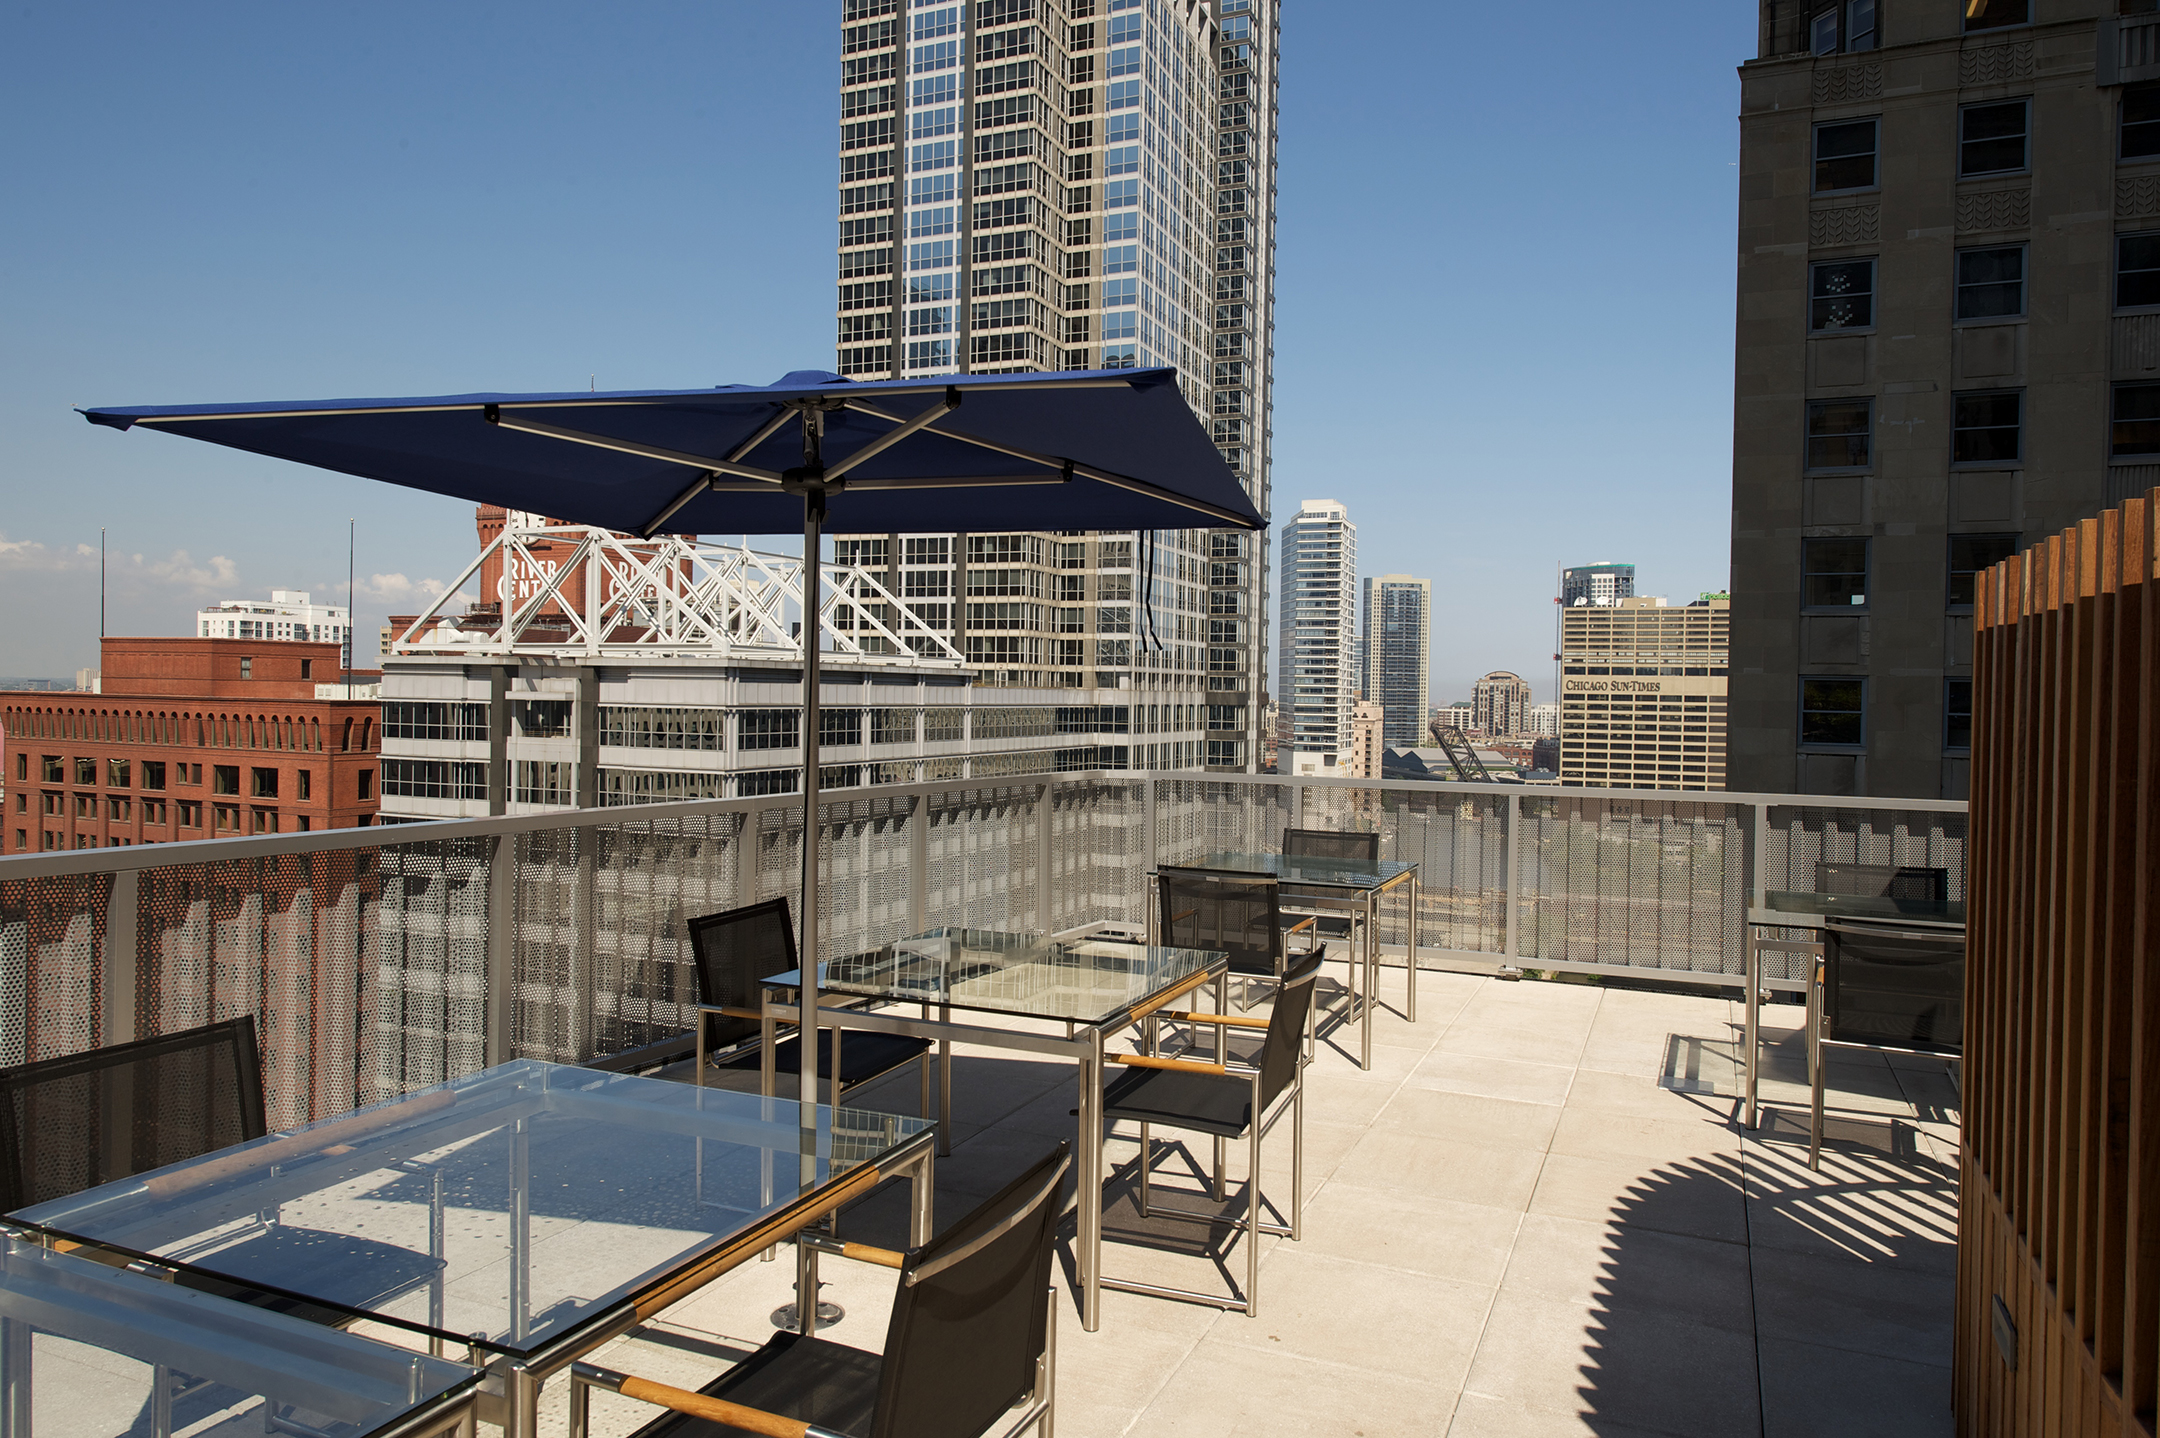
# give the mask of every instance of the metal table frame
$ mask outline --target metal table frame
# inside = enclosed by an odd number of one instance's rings
[[[1218,952],[1204,968],[1178,979],[1111,1016],[1092,1024],[1043,1016],[1037,1021],[1066,1023],[1066,1037],[953,1020],[954,1007],[989,1018],[1023,1019],[1030,1016],[952,1004],[924,1004],[922,1016],[914,1018],[856,1008],[821,1008],[819,1025],[836,1029],[834,1059],[837,1067],[839,1028],[931,1038],[939,1043],[939,1070],[948,1103],[951,1078],[950,1046],[956,1041],[1071,1060],[1079,1065],[1076,1261],[1082,1283],[1081,1316],[1084,1331],[1097,1332],[1100,1321],[1103,1161],[1102,1075],[1105,1040],[1186,994],[1212,981],[1218,1010],[1227,1003],[1227,956]],[[773,1040],[779,1020],[801,1021],[800,1005],[782,998],[796,993],[794,986],[770,984],[764,990],[764,1060],[760,1077],[768,1094],[774,1085]],[[820,994],[838,999],[862,997],[829,981]],[[810,1260],[808,1292],[815,1293],[814,1254]],[[1215,1040],[1218,1059],[1225,1041],[1219,1028]]]
[[[934,1169],[938,1128],[934,1121],[872,1163],[860,1163],[712,1247],[694,1255],[525,1354],[487,1353],[491,1345],[477,1336],[464,1340],[468,1362],[486,1373],[475,1404],[480,1421],[502,1427],[506,1438],[537,1438],[539,1398],[544,1381],[589,1354],[891,1178],[906,1177],[911,1183],[910,1244],[926,1244],[933,1235]],[[522,1312],[515,1299],[524,1286],[515,1261],[530,1252],[524,1119],[504,1117],[500,1126],[513,1125],[513,1189],[511,1193],[513,1314]],[[264,1176],[265,1206],[350,1178],[349,1166],[334,1160],[305,1166],[296,1174],[270,1167]],[[69,1241],[170,1270],[186,1264],[11,1217],[6,1224],[49,1245]],[[444,1335],[404,1319],[356,1311],[299,1291],[283,1290],[287,1296],[333,1308],[434,1343]],[[422,1152],[438,1145],[426,1129],[414,1133]],[[339,1142],[336,1128],[325,1126],[320,1132],[326,1145]],[[798,1275],[814,1271],[814,1262],[798,1257]]]
[[[1360,1067],[1369,1071],[1372,1065],[1373,1017],[1377,1001],[1381,963],[1376,921],[1379,899],[1396,889],[1407,886],[1408,912],[1406,922],[1407,1020],[1417,1023],[1420,865],[1415,861],[1406,861],[1406,870],[1369,887],[1306,877],[1279,880],[1282,884],[1300,889],[1335,888],[1344,891],[1341,898],[1300,893],[1298,905],[1348,914],[1351,922],[1349,1011],[1344,1021],[1361,1021]],[[1180,868],[1240,877],[1278,877],[1255,870],[1213,866],[1206,863],[1202,860],[1177,864],[1162,864],[1150,870],[1147,880],[1147,931],[1151,942],[1158,940],[1159,908],[1156,895],[1160,867]]]

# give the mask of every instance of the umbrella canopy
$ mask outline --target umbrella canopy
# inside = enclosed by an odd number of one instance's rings
[[[1074,530],[1259,529],[1265,524],[1177,389],[1175,370],[1156,369],[853,383],[826,371],[795,371],[773,385],[610,393],[508,394],[88,409],[90,422],[122,429],[144,426],[371,479],[633,534],[804,532],[804,795],[801,1013],[818,1014],[819,552],[822,532]],[[804,1130],[813,1128],[819,1046],[812,1031],[800,1046]]]
[[[1172,369],[854,383],[817,370],[790,374],[774,385],[612,393],[508,394],[89,409],[90,422],[120,428],[144,426],[367,478],[630,533],[786,533],[803,524],[802,482],[823,486],[831,532],[881,533],[949,527],[950,512],[916,489],[959,488],[971,531],[1260,527],[1265,524],[1181,396]],[[807,413],[821,432],[808,447],[798,420]]]

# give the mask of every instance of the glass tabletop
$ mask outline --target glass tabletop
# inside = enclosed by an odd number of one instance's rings
[[[429,1424],[468,1400],[481,1377],[468,1366],[383,1344],[328,1327],[11,1239],[0,1243],[0,1365],[17,1402],[28,1401],[29,1432],[41,1438],[110,1438],[156,1431],[199,1432],[221,1419],[237,1431],[335,1434],[342,1438],[393,1434]],[[158,1428],[156,1384],[165,1379],[171,1422]]]
[[[1771,891],[1765,897],[1767,910],[1778,913],[1872,919],[1917,921],[1961,925],[1966,922],[1966,905],[1961,901],[1944,901],[1790,891]]]
[[[1167,866],[1222,872],[1273,876],[1288,884],[1360,890],[1376,889],[1416,869],[1414,861],[1366,860],[1230,851],[1216,851],[1184,865]]]
[[[1055,940],[1045,936],[947,927],[904,939],[880,949],[829,961],[820,967],[820,986],[826,993],[914,1002],[1091,1024],[1111,1022],[1152,994],[1225,960],[1219,951],[1151,946],[1107,940]],[[765,978],[768,987],[793,989],[800,984],[799,969]]]
[[[304,1314],[311,1303],[463,1342],[471,1335],[498,1352],[527,1355],[634,1296],[861,1163],[875,1163],[932,1126],[929,1120],[819,1105],[808,1133],[796,1102],[534,1061],[518,1061],[316,1124],[17,1211],[11,1219],[56,1235],[158,1260],[213,1292],[227,1279],[301,1300],[284,1306]]]

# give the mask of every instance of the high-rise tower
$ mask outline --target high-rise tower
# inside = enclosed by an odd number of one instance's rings
[[[1363,659],[1362,696],[1383,706],[1382,743],[1398,747],[1414,747],[1425,742],[1425,726],[1430,703],[1429,665],[1430,645],[1430,580],[1397,574],[1365,579],[1363,589]]]
[[[1296,515],[1282,526],[1282,603],[1278,621],[1280,692],[1278,698],[1278,771],[1286,773],[1320,772],[1338,766],[1349,749],[1356,689],[1356,532],[1342,503],[1324,499],[1304,501]]]
[[[1162,366],[1177,370],[1181,389],[1262,513],[1269,509],[1276,0],[971,0],[843,0],[837,369],[857,379]],[[950,597],[950,637],[987,684],[1135,691],[1135,764],[1250,769],[1258,757],[1268,556],[1258,535],[1173,530],[1157,534],[891,535],[857,543],[881,555],[908,597]]]

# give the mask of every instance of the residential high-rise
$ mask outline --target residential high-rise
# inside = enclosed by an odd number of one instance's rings
[[[1561,718],[1561,772],[1563,783],[1612,788],[1707,790],[1726,788],[1727,688],[1730,600],[1709,595],[1681,608],[1656,597],[1629,597],[1609,606],[1587,605],[1564,610]]]
[[[343,606],[312,604],[309,591],[273,590],[269,602],[231,600],[196,611],[196,635],[200,637],[344,644],[349,638],[350,610]]]
[[[1562,568],[1560,575],[1560,601],[1565,608],[1582,605],[1605,606],[1634,595],[1635,569],[1634,564],[1601,562],[1595,564]]]
[[[1351,743],[1342,767],[1348,777],[1371,779],[1383,777],[1383,756],[1388,744],[1384,736],[1385,712],[1382,704],[1368,699],[1359,699],[1352,704]]]
[[[1413,747],[1421,743],[1430,699],[1430,581],[1398,574],[1367,578],[1363,583],[1361,695],[1383,707],[1383,742],[1396,747]]]
[[[1509,671],[1495,671],[1485,675],[1475,684],[1472,698],[1475,727],[1483,733],[1495,737],[1527,736],[1531,731],[1529,716],[1533,698],[1531,686],[1517,674]]]
[[[1560,735],[1561,705],[1557,702],[1531,704],[1529,708],[1527,734],[1533,737],[1545,737],[1556,738]]]
[[[838,371],[860,379],[1155,366],[1175,368],[1184,393],[1263,514],[1270,504],[1276,0],[979,0],[844,0],[840,100]],[[1258,758],[1268,580],[1264,542],[1242,533],[955,535],[928,532],[875,537],[909,595],[948,601],[951,641],[976,668],[978,684],[1075,690],[1069,703],[1120,702],[1177,717],[1133,749],[1133,763],[1161,768],[1188,751],[1211,768],[1250,770]]]
[[[1278,772],[1324,773],[1337,767],[1349,746],[1352,706],[1356,699],[1356,532],[1342,503],[1324,499],[1304,501],[1296,515],[1281,527],[1281,603],[1277,618],[1279,685]]]
[[[2160,81],[2160,14],[2117,0],[1930,0],[1910,5],[1764,0],[1758,56],[1742,66],[1738,308],[1731,580],[1734,624],[1731,783],[1739,789],[1907,797],[1963,797],[1967,786],[1974,572],[2160,481]]]

